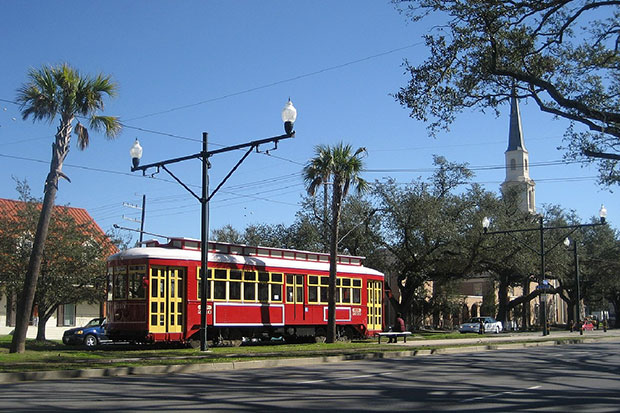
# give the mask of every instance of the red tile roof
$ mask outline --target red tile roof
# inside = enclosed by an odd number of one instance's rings
[[[85,209],[79,208],[54,205],[54,211],[71,216],[78,225],[90,224],[103,241],[105,245],[105,250],[111,254],[118,252],[118,248],[113,244],[101,228],[88,213]],[[25,204],[23,201],[19,201],[1,198],[0,199],[0,219],[9,219],[14,218],[20,209],[24,208]],[[38,206],[40,209],[40,204]]]

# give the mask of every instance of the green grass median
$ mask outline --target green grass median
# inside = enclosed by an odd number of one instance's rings
[[[450,340],[460,338],[480,338],[478,334],[440,333],[419,333],[409,338],[407,344],[393,345],[385,343],[378,344],[376,339],[348,342],[301,344],[254,345],[235,347],[211,347],[207,353],[191,348],[166,348],[159,346],[141,346],[114,344],[102,345],[93,350],[87,350],[83,347],[63,345],[60,341],[38,342],[34,340],[27,340],[25,354],[10,354],[9,349],[12,336],[0,336],[0,372],[21,372],[51,370],[68,370],[97,368],[214,363],[287,358],[322,357],[340,355],[354,356],[369,353],[430,349],[436,349],[444,347],[462,347],[476,345],[471,343],[467,344],[461,343],[457,340],[448,345],[419,344],[419,340]],[[504,344],[519,341],[513,337],[506,337]],[[415,340],[416,344],[410,343]]]

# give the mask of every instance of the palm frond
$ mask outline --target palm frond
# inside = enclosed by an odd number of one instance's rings
[[[118,117],[97,115],[90,117],[90,127],[95,130],[99,131],[103,131],[107,139],[113,139],[119,135],[122,129],[122,126],[120,122]]]
[[[77,142],[79,150],[84,150],[89,144],[89,134],[87,128],[83,126],[80,122],[78,122],[75,128],[75,132],[78,138]]]

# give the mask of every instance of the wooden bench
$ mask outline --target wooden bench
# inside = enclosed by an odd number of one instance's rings
[[[406,343],[407,337],[411,335],[412,333],[408,331],[404,331],[406,332],[383,332],[377,333],[378,338],[378,342],[380,345],[381,341],[381,337],[384,337],[395,338],[397,342],[397,337],[402,337],[404,338],[404,342]]]

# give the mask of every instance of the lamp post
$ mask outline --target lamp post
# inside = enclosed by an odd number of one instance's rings
[[[208,205],[210,200],[254,149],[258,150],[259,146],[268,143],[273,143],[276,150],[279,140],[295,137],[294,124],[298,113],[289,98],[281,113],[281,117],[284,124],[285,134],[264,139],[252,141],[211,151],[207,151],[208,143],[206,131],[202,135],[202,150],[197,153],[183,157],[175,158],[140,166],[140,161],[143,151],[137,138],[130,150],[132,161],[132,172],[141,170],[144,176],[149,168],[156,168],[156,173],[163,169],[201,203],[201,285],[200,289],[201,295],[200,310],[201,314],[200,325],[200,351],[207,351],[207,298],[208,258],[208,242],[209,212]],[[209,181],[208,170],[210,166],[209,159],[212,155],[247,148],[246,152],[233,168],[229,172],[211,194],[209,194]],[[169,170],[166,165],[180,162],[191,159],[201,159],[202,176],[201,195],[199,196]]]
[[[540,317],[543,329],[543,336],[548,335],[546,308],[546,302],[543,298],[550,287],[546,279],[545,272],[545,256],[559,245],[563,240],[557,243],[550,248],[545,249],[544,238],[544,232],[547,230],[555,230],[562,229],[571,230],[564,236],[567,237],[579,228],[603,225],[606,223],[607,211],[603,204],[599,211],[600,223],[571,225],[544,227],[543,216],[539,216],[539,224],[538,228],[533,228],[506,230],[489,231],[491,221],[488,217],[484,217],[482,221],[483,230],[485,235],[498,234],[506,234],[512,236],[513,233],[539,231],[540,233],[540,246],[539,250],[534,249],[517,238],[512,238],[540,256],[540,271],[539,284],[537,288],[540,292]]]
[[[574,319],[578,326],[581,325],[580,320],[581,315],[580,304],[581,299],[580,286],[580,275],[579,271],[578,250],[577,241],[573,239],[572,241],[573,249],[574,260],[575,278],[577,299],[576,304],[575,318]],[[568,248],[571,244],[571,239],[567,237],[564,241],[564,245]],[[579,327],[580,334],[583,334],[583,329]]]

